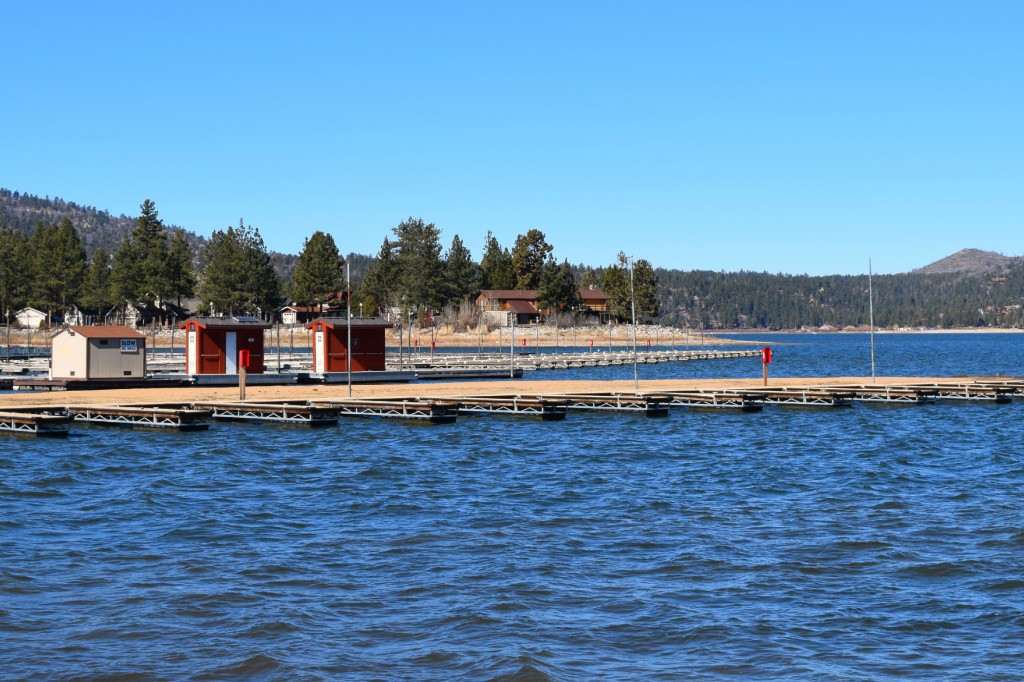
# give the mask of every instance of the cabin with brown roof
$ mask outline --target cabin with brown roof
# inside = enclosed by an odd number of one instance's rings
[[[178,327],[186,331],[186,360],[185,373],[191,375],[226,374],[238,374],[240,354],[247,353],[249,360],[247,374],[261,374],[265,372],[264,353],[264,331],[273,326],[257,318],[240,316],[231,318],[217,317],[191,317]]]
[[[529,290],[482,290],[476,300],[477,310],[486,318],[493,322],[508,324],[514,314],[517,325],[539,320],[541,314],[550,311],[541,311],[537,289]],[[593,286],[580,290],[586,312],[603,316],[607,314],[608,304],[608,296],[604,291]]]
[[[52,338],[52,348],[50,372],[50,379],[95,380],[138,380],[146,377],[146,341],[145,336],[127,326],[69,326],[57,332]]]
[[[354,318],[350,320],[343,318],[321,317],[305,326],[313,332],[313,349],[312,372],[319,374],[349,371],[349,360],[351,356],[351,372],[385,371],[385,332],[392,324],[380,318]],[[350,355],[348,348],[349,322],[351,327],[352,351]]]

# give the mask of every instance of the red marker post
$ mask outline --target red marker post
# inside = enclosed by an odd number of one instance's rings
[[[239,350],[238,356],[239,378],[239,400],[245,400],[246,394],[246,373],[251,361],[250,350]]]
[[[763,377],[764,385],[767,386],[768,382],[768,366],[772,361],[772,349],[769,347],[763,347],[761,351],[761,355],[763,370]]]

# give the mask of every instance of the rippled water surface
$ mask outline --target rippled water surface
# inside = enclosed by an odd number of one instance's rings
[[[0,438],[0,667],[3,678],[544,680],[725,678],[862,679],[1011,679],[1024,675],[1024,401],[1006,405],[954,405],[802,411],[767,408],[762,414],[708,414],[676,410],[664,419],[576,414],[554,423],[483,417],[432,427],[354,420],[326,430],[214,424],[208,432],[179,434],[80,427],[65,441]],[[989,373],[1019,374],[1015,336],[993,357]],[[901,351],[911,368],[932,361],[911,346]],[[780,354],[829,355],[811,341]],[[646,373],[682,371],[683,364],[641,368]]]

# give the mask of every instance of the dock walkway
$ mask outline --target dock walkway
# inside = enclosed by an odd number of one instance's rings
[[[371,418],[430,424],[452,424],[460,416],[488,415],[562,421],[571,413],[628,414],[651,417],[665,417],[675,408],[697,411],[757,413],[768,407],[812,409],[848,408],[858,404],[904,406],[938,403],[1004,405],[1024,398],[1024,379],[986,379],[982,380],[915,381],[881,385],[840,383],[784,386],[651,391],[638,393],[616,392],[521,393],[480,395],[419,396],[236,401],[207,401],[168,403],[137,403],[121,405],[33,406],[0,406],[0,432],[18,435],[66,436],[72,423],[139,428],[158,428],[191,431],[205,430],[216,421],[322,426],[336,425],[341,417]]]

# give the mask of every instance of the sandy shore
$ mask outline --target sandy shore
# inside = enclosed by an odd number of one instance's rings
[[[569,393],[634,393],[634,381],[519,381],[452,382],[375,385],[354,385],[351,393],[353,398],[452,397],[474,395],[551,395]],[[29,406],[66,406],[177,403],[183,404],[212,401],[223,402],[238,401],[239,395],[238,387],[180,387],[176,388],[126,389],[46,392],[24,391],[0,396],[0,410]],[[246,401],[299,401],[341,399],[349,397],[347,385],[247,386]],[[676,390],[743,388],[763,388],[763,381],[759,379],[644,380],[639,382],[640,393]],[[809,387],[827,385],[871,385],[871,377],[823,377],[819,378],[770,378],[769,387]],[[876,377],[875,385],[935,382],[970,381],[979,377],[936,378],[932,377]]]

